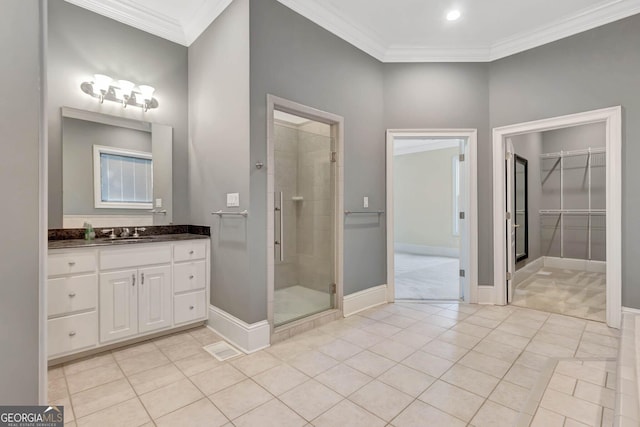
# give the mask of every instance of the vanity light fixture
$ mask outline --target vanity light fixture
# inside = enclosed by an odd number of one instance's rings
[[[103,74],[95,74],[92,81],[86,81],[81,84],[81,90],[85,93],[93,97],[98,98],[100,103],[103,103],[105,99],[111,101],[118,102],[125,108],[130,105],[143,108],[145,112],[159,106],[157,99],[153,97],[155,91],[154,87],[146,85],[139,85],[136,89],[136,84],[127,80],[115,80],[110,77]]]

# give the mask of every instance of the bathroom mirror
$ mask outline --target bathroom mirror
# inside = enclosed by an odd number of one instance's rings
[[[63,218],[62,223],[64,228],[81,228],[86,221],[97,227],[107,227],[167,225],[172,223],[172,127],[93,112],[62,107],[63,150]]]
[[[514,225],[516,228],[515,233],[516,245],[516,263],[528,258],[528,171],[527,160],[521,156],[515,155],[514,182],[514,188],[515,218]]]

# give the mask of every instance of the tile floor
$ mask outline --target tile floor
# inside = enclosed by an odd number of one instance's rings
[[[616,380],[616,359],[568,359],[557,361],[550,377],[545,379],[546,383],[545,390],[534,406],[533,417],[522,417],[522,420],[531,420],[530,424],[520,424],[535,427],[552,427],[575,426],[612,426],[614,417]]]
[[[604,322],[606,318],[606,273],[600,273],[544,267],[515,287],[513,299],[514,305],[553,312],[581,318]]]
[[[550,358],[615,358],[619,334],[601,323],[510,306],[506,307],[448,304],[397,303],[384,305],[328,324],[251,355],[244,355],[226,362],[218,362],[200,347],[220,339],[207,328],[200,328],[103,354],[49,370],[51,403],[64,404],[68,425],[173,426],[378,426],[512,426],[516,424],[532,388],[536,386]],[[540,406],[554,418],[564,417],[566,423],[585,420],[547,404],[556,397],[550,395]],[[576,396],[588,401],[595,392],[590,381],[562,397],[572,406]],[[569,369],[556,372],[569,377],[573,371]]]
[[[394,256],[395,262],[395,291],[397,299],[420,300],[456,300],[460,299],[459,290],[459,260],[455,258],[429,256],[396,252]]]

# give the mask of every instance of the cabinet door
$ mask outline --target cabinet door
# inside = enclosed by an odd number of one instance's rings
[[[139,291],[139,332],[143,333],[160,329],[170,327],[172,323],[172,299],[171,276],[171,270],[170,266],[162,266],[158,267],[154,267],[139,269],[140,284]]]
[[[109,273],[101,273],[99,281],[100,293],[100,342],[106,342],[121,339],[134,335],[138,333],[138,283],[137,270],[126,270]]]

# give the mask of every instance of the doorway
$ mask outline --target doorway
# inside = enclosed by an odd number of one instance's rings
[[[388,300],[431,301],[456,301],[476,302],[477,272],[476,238],[477,234],[476,206],[475,153],[476,130],[428,130],[420,131],[390,130],[387,135],[387,260]]]
[[[342,287],[342,267],[341,242],[342,216],[338,215],[342,206],[341,165],[341,118],[285,100],[270,96],[268,100],[269,119],[268,168],[268,209],[267,233],[268,237],[269,318],[273,331],[295,325],[326,313],[339,311],[341,307]]]
[[[616,107],[509,126],[494,129],[494,277],[497,304],[512,304],[593,320],[606,321],[610,327],[620,327],[621,309],[621,108]]]

